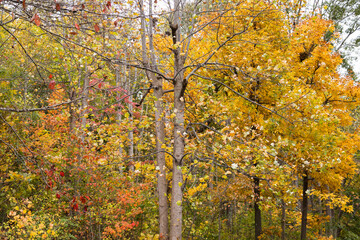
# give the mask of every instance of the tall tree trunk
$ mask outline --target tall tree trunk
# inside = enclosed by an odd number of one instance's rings
[[[71,102],[68,106],[69,110],[69,132],[72,133],[75,128],[76,122],[76,116],[75,118],[76,111],[74,110],[75,106],[75,105],[72,101],[75,99],[76,95],[74,87],[71,86],[72,80],[71,74],[70,73],[68,69],[66,69],[67,74],[68,76],[68,80],[70,84],[69,91],[69,98]],[[71,139],[71,134],[69,134],[69,139]]]
[[[117,96],[117,101],[119,101],[121,97],[120,90],[121,85],[120,74],[120,66],[118,66],[115,68],[116,78]],[[121,112],[121,108],[119,107],[117,107],[117,118],[118,124],[120,127],[122,118]],[[122,143],[120,141],[119,148],[119,157],[121,158],[123,154],[123,150],[121,146]],[[124,71],[124,76],[126,76],[125,69]]]
[[[184,98],[184,94],[187,83],[184,77],[184,73],[183,69],[184,63],[184,59],[181,55],[181,50],[178,44],[181,42],[180,35],[180,0],[174,0],[174,7],[175,11],[173,17],[173,22],[169,24],[172,31],[173,44],[178,48],[173,49],[174,57],[174,97],[174,110],[175,114],[174,125],[174,138],[173,171],[171,206],[170,238],[172,240],[182,240],[182,203],[183,197],[182,186],[183,182],[182,167],[182,163],[184,155],[185,142],[183,137],[184,131],[184,111],[185,107]]]
[[[184,154],[184,140],[182,136],[184,132],[184,103],[182,99],[183,97],[181,93],[182,89],[182,82],[178,81],[175,86],[174,93],[175,93],[174,106],[174,111],[176,111],[175,121],[174,126],[174,148],[173,171],[172,191],[171,208],[171,225],[170,232],[171,240],[181,240],[182,224],[182,197],[183,195],[181,186],[183,182],[182,169],[182,162]]]
[[[157,157],[156,155],[157,163],[158,168],[159,166],[158,184],[159,210],[159,221],[160,233],[161,239],[168,239],[168,209],[167,186],[166,174],[165,157],[164,149],[162,146],[165,142],[165,133],[164,122],[162,118],[163,110],[161,98],[163,94],[162,85],[162,79],[158,79],[153,82],[154,86],[154,94],[156,98],[155,105],[156,110],[155,111],[155,117],[156,139],[157,137],[156,145]]]
[[[80,112],[80,136],[81,144],[80,146],[81,148],[77,154],[78,160],[78,167],[81,165],[83,158],[85,143],[86,132],[85,131],[87,120],[86,113],[87,115],[88,109],[89,88],[89,76],[87,70],[87,65],[85,65],[85,70],[83,78],[82,103],[81,101]],[[77,192],[77,194],[81,194],[79,192],[80,181],[81,183],[80,175],[78,175],[75,182],[75,192]],[[79,79],[81,79],[81,75],[80,73]],[[74,213],[76,213],[75,210]]]
[[[308,187],[308,183],[309,179],[307,173],[303,178],[303,198],[301,208],[302,217],[301,222],[301,240],[306,240],[307,222],[308,204],[308,197],[307,193]]]
[[[221,218],[222,214],[221,213],[222,206],[222,202],[220,199],[219,204],[219,208],[218,223],[218,240],[221,240],[221,236],[222,224]]]
[[[284,240],[286,239],[286,235],[285,231],[286,227],[286,207],[285,202],[282,198],[281,200],[281,207],[282,211],[281,220],[281,227],[282,231],[281,235],[281,239]]]
[[[160,173],[158,177],[158,185],[159,207],[159,221],[160,239],[169,239],[168,206],[167,187],[166,170],[165,149],[162,147],[165,143],[165,131],[164,118],[162,117],[164,114],[163,104],[161,99],[163,95],[163,84],[161,76],[156,76],[153,74],[153,80],[154,94],[156,98],[155,105],[155,117],[156,135],[157,139],[156,143],[157,159],[157,163],[160,170]],[[150,19],[149,24],[149,43],[151,63],[151,69],[158,71],[154,52],[155,50],[153,44],[153,31],[152,4],[152,0],[149,0],[149,15]]]
[[[255,198],[254,202],[255,220],[255,240],[257,240],[259,239],[262,232],[262,226],[261,215],[261,211],[259,207],[260,195],[260,187],[259,182],[260,184],[260,180],[258,177],[254,177],[254,192]]]
[[[134,162],[134,132],[133,127],[134,129],[133,112],[133,104],[132,106],[133,99],[131,81],[132,80],[130,76],[128,79],[128,89],[127,89],[129,96],[129,100],[130,104],[128,104],[129,108],[130,116],[129,115],[130,121],[131,129],[128,134],[129,142],[129,152],[128,152],[130,160],[129,170],[132,172],[135,170],[134,164],[133,160]],[[134,78],[133,81],[136,81],[137,76],[137,72],[135,67],[133,77]]]
[[[82,104],[80,113],[81,115],[81,142],[84,143],[85,139],[85,134],[86,120],[86,116],[88,105],[89,86],[89,77],[87,71],[87,65],[85,65],[85,69],[84,80],[82,98]]]
[[[157,184],[159,207],[159,238],[165,240],[169,238],[168,204],[167,190],[166,167],[165,152],[163,146],[165,143],[165,129],[163,116],[164,112],[162,101],[161,99],[163,95],[163,82],[161,76],[156,76],[153,72],[147,71],[146,73],[151,83],[151,85],[154,90],[154,96],[156,97],[155,104],[155,124],[156,146],[157,156],[156,154],[157,165],[159,169],[159,172],[157,180]],[[141,37],[142,45],[142,56],[145,67],[158,71],[154,52],[153,39],[153,30],[152,7],[152,0],[149,1],[149,39],[150,63],[147,55],[145,18],[143,0],[140,0],[141,25],[142,33]]]
[[[330,208],[330,206],[328,205],[326,205],[326,213],[329,218],[329,221],[327,225],[326,232],[326,236],[329,237],[331,236],[335,238],[336,240],[336,233],[337,231],[335,223],[335,218],[334,220],[335,213],[334,209]],[[326,185],[327,190],[330,192],[330,189],[328,185]],[[328,200],[327,202],[329,202]]]
[[[68,106],[69,110],[69,131],[71,134],[70,133],[69,135],[69,139],[71,139],[71,135],[72,134],[74,129],[75,129],[75,121],[76,121],[74,108],[75,108],[73,101],[75,97],[75,92],[72,87],[71,87],[69,91],[69,98],[72,103],[71,102]]]

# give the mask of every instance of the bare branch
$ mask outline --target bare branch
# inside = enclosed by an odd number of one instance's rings
[[[53,105],[40,108],[34,108],[22,109],[10,108],[0,107],[0,111],[11,112],[18,112],[16,113],[25,112],[31,112],[42,111],[55,110],[64,105],[72,103],[77,101],[83,97],[80,97],[74,100],[61,103]]]
[[[13,33],[2,25],[0,26],[7,32],[18,42],[20,46],[23,50],[26,55],[31,61],[35,66],[36,69],[38,73],[40,78],[45,82],[45,80],[42,75],[39,69],[38,65],[29,54],[20,41]]]

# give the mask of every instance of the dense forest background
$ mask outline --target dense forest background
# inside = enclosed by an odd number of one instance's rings
[[[94,0],[0,0],[0,239],[287,239],[360,239],[360,193],[359,156],[360,90],[355,56],[360,42],[360,3],[354,0],[318,1],[307,2],[300,0],[153,0],[102,1]]]

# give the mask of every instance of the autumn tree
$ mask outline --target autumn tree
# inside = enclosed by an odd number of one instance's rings
[[[321,237],[328,218],[322,211],[338,208],[351,213],[349,199],[342,193],[342,183],[354,176],[356,169],[353,159],[358,137],[354,123],[353,110],[358,102],[358,87],[351,77],[339,74],[337,69],[342,60],[334,47],[337,35],[334,24],[318,15],[303,15],[301,1],[243,1],[201,2],[170,1],[168,6],[152,1],[86,1],[82,2],[22,1],[1,1],[2,18],[1,47],[5,57],[1,61],[1,144],[6,147],[1,152],[5,159],[2,165],[3,188],[8,194],[0,200],[11,204],[2,210],[4,226],[9,236],[28,238],[51,237],[99,239],[106,238],[176,239],[189,238],[253,238],[257,239]],[[22,187],[12,195],[17,184]],[[61,231],[69,234],[61,237]]]

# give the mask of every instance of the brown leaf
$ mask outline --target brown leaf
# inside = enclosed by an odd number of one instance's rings
[[[56,8],[55,6],[56,11],[60,11],[61,9],[61,7],[59,3],[56,3]]]

